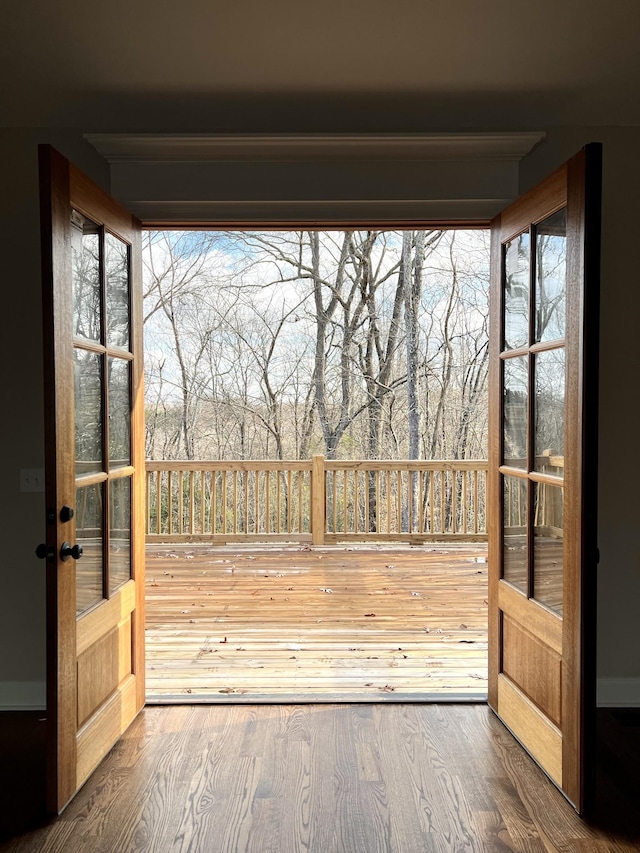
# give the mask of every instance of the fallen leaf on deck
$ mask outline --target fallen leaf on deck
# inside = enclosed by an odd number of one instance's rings
[[[463,623],[458,627],[461,629],[467,629],[467,625]]]
[[[374,617],[377,615],[374,613],[365,613],[364,616],[367,617]]]

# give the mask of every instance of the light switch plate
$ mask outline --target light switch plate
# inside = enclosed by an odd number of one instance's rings
[[[40,469],[20,469],[20,492],[44,492],[45,488],[44,473],[44,469],[38,468]]]

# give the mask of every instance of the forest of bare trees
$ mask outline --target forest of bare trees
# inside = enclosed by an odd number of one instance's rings
[[[486,458],[489,239],[487,232],[443,230],[369,231],[339,230],[272,232],[148,232],[145,238],[145,278],[146,454],[149,459],[303,459],[320,452],[330,459],[438,458],[443,459]]]

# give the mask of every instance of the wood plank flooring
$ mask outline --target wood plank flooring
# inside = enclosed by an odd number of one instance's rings
[[[640,849],[640,829],[637,812],[621,792],[638,790],[617,772],[615,788],[606,772],[602,779],[601,817],[583,822],[485,705],[374,704],[341,705],[191,705],[146,707],[60,817],[0,844],[1,853],[230,853],[392,853],[463,853],[629,853]],[[617,741],[635,725],[611,716],[606,729]],[[612,769],[609,756],[603,770]]]
[[[147,701],[337,701],[406,700],[422,698],[476,699],[486,697],[487,663],[487,569],[485,544],[454,544],[428,546],[226,546],[147,546]]]

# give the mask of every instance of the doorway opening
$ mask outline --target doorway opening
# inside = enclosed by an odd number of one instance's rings
[[[144,284],[147,490],[147,701],[367,701],[421,699],[486,700],[487,644],[486,510],[489,233],[485,230],[323,230],[308,231],[148,231],[144,238]]]

